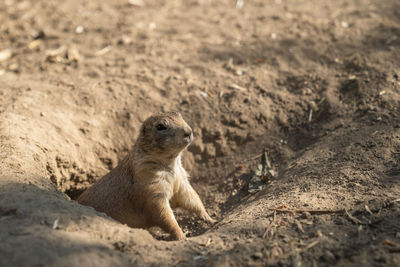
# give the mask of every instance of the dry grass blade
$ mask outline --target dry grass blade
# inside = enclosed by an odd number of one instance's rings
[[[300,231],[300,232],[304,233],[304,230],[301,224],[298,220],[295,220],[295,222],[297,226]]]
[[[373,214],[368,205],[365,205],[365,208],[368,213],[372,216]]]
[[[274,226],[275,228],[276,226],[276,211],[274,211],[273,214],[274,215],[273,220],[267,227],[265,232],[264,233],[262,237],[265,238],[269,236],[269,234]],[[273,233],[273,231],[271,234],[272,237]]]
[[[102,56],[106,54],[111,51],[113,47],[109,45],[110,46],[107,46],[103,48],[95,53],[96,56]]]
[[[268,225],[265,232],[264,233],[262,237],[265,239],[267,237],[268,237],[271,230],[274,225],[272,223]]]
[[[233,89],[241,91],[247,91],[247,89],[236,84],[231,84],[227,87],[230,89]]]

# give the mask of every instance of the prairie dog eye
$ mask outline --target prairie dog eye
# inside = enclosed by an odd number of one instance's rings
[[[168,128],[166,126],[162,124],[158,124],[156,127],[157,130],[160,131],[166,130]]]

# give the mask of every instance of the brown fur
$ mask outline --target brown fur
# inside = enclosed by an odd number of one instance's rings
[[[189,183],[187,172],[183,168],[181,162],[181,152],[189,145],[193,138],[192,130],[183,119],[179,112],[171,112],[152,116],[144,122],[137,140],[132,150],[119,165],[82,194],[78,199],[79,204],[91,206],[97,210],[105,213],[113,218],[134,228],[146,228],[154,226],[158,226],[167,232],[171,234],[172,238],[180,240],[186,238],[176,220],[171,207],[180,207],[194,213],[209,222],[215,222],[207,213],[198,195]]]

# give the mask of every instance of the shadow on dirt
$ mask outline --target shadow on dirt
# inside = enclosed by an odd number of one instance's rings
[[[297,37],[280,39],[271,39],[268,32],[264,36],[256,34],[239,45],[219,45],[215,46],[205,45],[199,50],[201,59],[208,61],[215,60],[223,62],[227,62],[231,60],[234,65],[258,65],[267,64],[279,70],[281,63],[291,66],[291,68],[304,67],[303,61],[336,68],[340,67],[342,59],[356,55],[366,53],[372,58],[382,50],[388,51],[397,49],[400,45],[400,28],[398,23],[400,19],[400,15],[398,11],[400,7],[398,3],[379,5],[374,11],[375,15],[387,18],[387,23],[371,27],[369,32],[361,34],[356,34],[350,29],[346,38],[339,38],[335,37],[335,24],[331,20],[331,25],[325,30],[331,34],[331,38],[328,46],[322,46],[325,41],[320,42],[321,35],[316,33],[305,38]],[[396,66],[400,66],[400,53],[392,53],[388,59]]]
[[[72,266],[79,266],[83,264],[88,266],[101,265],[121,265],[128,264],[128,258],[107,244],[106,240],[108,233],[104,232],[104,242],[91,239],[90,234],[84,235],[78,229],[85,225],[93,231],[101,231],[100,227],[96,226],[99,222],[91,223],[99,218],[104,223],[108,222],[114,225],[114,221],[103,214],[97,213],[92,210],[67,199],[66,195],[55,189],[45,190],[33,184],[9,183],[0,187],[0,195],[6,197],[0,197],[0,240],[7,240],[7,246],[1,249],[0,266],[9,266],[13,265],[26,266],[26,252],[30,255],[29,261],[32,266],[47,265],[61,265],[67,259]],[[113,239],[111,233],[108,241]],[[95,257],[96,262],[92,262]]]

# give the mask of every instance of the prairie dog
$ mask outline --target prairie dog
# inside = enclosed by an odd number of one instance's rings
[[[180,113],[176,112],[169,113],[157,114],[150,117],[143,124],[134,147],[118,166],[85,191],[77,200],[80,204],[93,207],[98,211],[103,212],[113,218],[134,228],[148,228],[156,225],[170,234],[173,239],[181,240],[186,238],[176,220],[172,208],[180,207],[194,213],[211,224],[215,222],[207,213],[198,195],[189,183],[188,174],[183,167],[181,161],[181,152],[187,148],[193,139],[192,129],[183,119]]]

